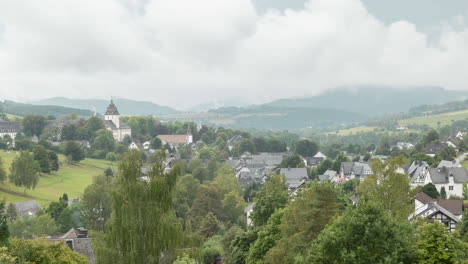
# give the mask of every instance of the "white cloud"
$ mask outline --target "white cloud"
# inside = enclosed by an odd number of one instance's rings
[[[87,98],[117,96],[154,101],[159,104],[186,107],[207,101],[238,97],[258,103],[270,99],[314,94],[341,85],[377,84],[388,85],[442,85],[450,89],[468,89],[464,71],[468,68],[468,29],[465,25],[466,13],[461,9],[460,15],[441,26],[440,38],[432,42],[410,22],[400,21],[386,25],[370,14],[359,0],[315,0],[308,2],[302,10],[270,10],[259,14],[250,0],[65,0],[61,1],[47,0],[0,0],[0,91],[5,99],[32,99],[59,96]]]

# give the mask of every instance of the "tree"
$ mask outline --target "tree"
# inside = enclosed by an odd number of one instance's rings
[[[256,151],[255,146],[252,140],[250,139],[244,139],[234,144],[232,151],[234,156],[239,156],[246,152],[253,153],[257,152]]]
[[[304,168],[305,166],[303,159],[301,157],[297,155],[293,155],[293,156],[288,157],[281,162],[279,166],[282,168]]]
[[[440,139],[438,138],[440,137],[437,131],[433,129],[432,129],[425,135],[422,141],[422,145],[425,146],[430,143],[432,143]]]
[[[434,199],[436,199],[440,197],[440,195],[437,189],[434,184],[431,183],[427,183],[421,190],[421,192],[423,192]]]
[[[26,215],[18,218],[10,223],[11,238],[12,237],[24,239],[31,239],[35,236],[37,237],[44,236],[53,235],[57,234],[58,228],[54,220],[49,214],[44,214],[39,216],[32,216]]]
[[[73,140],[77,140],[78,138],[77,127],[73,125],[64,125],[61,131],[61,139],[62,141]]]
[[[29,153],[29,152],[22,151],[19,156],[19,157],[14,160],[11,165],[9,178],[11,182],[18,186],[24,186],[24,192],[26,192],[26,189],[34,189],[38,182],[39,178],[38,174],[39,166],[37,163]]]
[[[457,155],[456,150],[450,146],[443,149],[438,153],[436,158],[440,159],[441,160],[446,160],[451,161],[455,159]]]
[[[242,225],[245,221],[244,220],[244,210],[246,206],[246,204],[238,192],[232,191],[225,195],[223,200],[222,201],[223,210],[226,215],[226,216],[231,223]]]
[[[48,173],[51,171],[50,166],[49,154],[47,150],[41,145],[36,145],[33,149],[33,155],[34,159],[38,162],[40,168],[40,172],[47,173]]]
[[[440,193],[440,198],[443,199],[447,199],[447,194],[444,186],[442,186]]]
[[[86,139],[90,141],[90,142],[94,142],[94,140],[96,136],[96,132],[102,129],[105,129],[103,120],[100,118],[96,117],[92,117],[87,120],[85,125],[84,127],[85,137],[87,138],[83,138],[81,139]]]
[[[333,183],[319,183],[313,182],[296,197],[286,208],[280,224],[281,234],[281,238],[274,247],[269,250],[265,257],[267,263],[277,262],[278,263],[293,263],[295,258],[303,253],[310,246],[310,242],[314,240],[334,216],[341,212],[343,205],[338,187],[337,189]]]
[[[194,230],[199,230],[201,226],[203,221],[208,214],[211,213],[218,219],[222,221],[226,219],[225,215],[223,211],[221,200],[221,196],[217,189],[209,186],[201,185],[198,191],[190,209],[187,214],[187,218],[191,224]]]
[[[142,163],[139,151],[130,151],[123,159],[120,164],[115,187],[111,194],[112,208],[113,212],[110,219],[106,224],[106,232],[102,239],[97,241],[96,251],[97,263],[159,263],[164,259],[172,256],[168,250],[178,246],[182,238],[181,227],[175,216],[172,206],[173,193],[176,183],[178,168],[174,168],[168,173],[164,172],[164,154],[161,153],[157,163],[153,164],[148,175],[148,181],[143,181],[139,179]]]
[[[66,141],[64,144],[64,154],[68,157],[69,157],[72,162],[78,162],[84,159],[85,158],[85,154],[84,152],[78,143],[74,141]]]
[[[53,243],[43,239],[28,240],[18,239],[9,239],[9,252],[12,257],[16,259],[17,263],[53,264],[71,263],[76,264],[89,264],[89,263],[85,256],[74,252],[67,246],[63,243]]]
[[[94,151],[98,151],[105,154],[114,150],[115,146],[115,141],[114,139],[111,131],[104,129],[102,129],[96,132],[96,136],[91,146],[91,147]],[[106,156],[102,156],[101,158],[105,157]]]
[[[107,177],[112,177],[114,176],[114,172],[113,172],[112,168],[109,167],[104,170],[104,175]]]
[[[113,152],[108,152],[106,155],[106,160],[110,161],[111,162],[115,162],[117,159],[117,157],[115,153]]]
[[[68,203],[61,198],[63,197],[60,197],[58,201],[51,202],[45,211],[57,222],[59,217],[68,205]]]
[[[112,180],[105,176],[100,175],[93,178],[93,181],[84,191],[82,200],[80,214],[81,212],[81,218],[87,228],[92,230],[105,231],[105,225],[106,221],[110,218],[111,212],[111,200]]]
[[[6,211],[7,216],[7,220],[10,222],[16,220],[17,216],[18,216],[16,208],[14,204],[13,203],[9,203],[11,204],[8,204]]]
[[[48,154],[49,162],[50,166],[50,170],[53,171],[58,171],[59,167],[59,162],[58,155],[53,151],[49,151]]]
[[[419,260],[417,263],[427,263],[431,264],[440,263],[466,263],[468,256],[468,244],[461,241],[457,233],[451,233],[447,231],[447,227],[439,222],[437,221],[430,224],[424,224],[418,227],[417,232],[417,238],[416,247]]]
[[[429,166],[431,166],[435,163],[434,158],[422,152],[418,152],[418,153],[412,155],[411,157],[412,161],[416,161],[414,160],[421,161],[425,161],[427,162]]]
[[[214,157],[214,150],[210,147],[204,146],[199,152],[199,158],[202,160],[209,160]]]
[[[0,246],[5,246],[7,243],[8,239],[10,235],[10,231],[9,230],[7,221],[8,219],[7,211],[5,205],[5,201],[1,201],[0,204]]]
[[[156,150],[157,149],[161,149],[162,146],[162,142],[160,138],[156,137],[151,140],[150,145],[151,148]]]
[[[319,147],[317,143],[304,139],[306,140],[301,140],[297,142],[295,150],[295,153],[304,157],[313,157],[318,151]]]
[[[22,124],[23,126],[23,133],[27,136],[31,137],[35,136],[39,137],[42,133],[43,130],[47,124],[47,121],[45,117],[38,115],[28,115],[23,118]]]
[[[178,182],[176,186],[175,195],[175,201],[174,205],[177,216],[181,218],[185,219],[188,211],[192,206],[193,202],[197,196],[198,190],[200,186],[200,182],[191,175],[188,174],[181,177]]]
[[[412,246],[413,244],[412,227],[410,223],[397,221],[388,215],[380,205],[373,203],[361,203],[361,200],[356,209],[348,208],[344,215],[337,218],[319,234],[318,238],[313,242],[305,262],[303,263],[354,263],[358,264],[377,263],[414,263],[415,258]]]
[[[271,216],[268,221],[266,225],[264,226],[258,231],[257,238],[250,248],[248,254],[246,263],[261,263],[267,253],[270,249],[276,245],[276,244],[282,237],[280,225],[284,214],[284,209],[277,209]]]
[[[7,175],[5,170],[3,166],[3,162],[0,156],[0,183],[4,183],[3,182],[7,177]]]
[[[214,179],[211,183],[210,185],[217,189],[220,194],[221,200],[224,199],[224,198],[227,193],[234,192],[239,195],[243,194],[242,193],[242,190],[237,179],[235,175],[235,173],[227,164],[223,164],[216,172],[216,175]]]
[[[265,225],[272,214],[278,209],[283,208],[286,204],[288,197],[288,193],[285,186],[285,178],[279,175],[274,175],[267,181],[257,194],[255,198],[255,204],[253,208],[253,211],[250,216],[255,226],[260,226]]]
[[[383,209],[391,215],[401,220],[406,221],[408,216],[414,209],[411,204],[410,187],[409,180],[406,174],[398,173],[398,169],[402,167],[405,162],[403,157],[400,156],[386,161],[385,163],[378,159],[372,160],[372,167],[373,175],[369,176],[359,185],[358,190],[360,201],[373,201],[381,204]]]

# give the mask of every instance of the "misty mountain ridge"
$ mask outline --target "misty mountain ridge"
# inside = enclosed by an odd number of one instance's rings
[[[441,87],[400,87],[378,86],[364,86],[360,87],[342,87],[327,91],[319,95],[307,97],[276,100],[265,105],[277,107],[299,107],[308,108],[312,107],[317,108],[329,108],[349,111],[353,112],[371,117],[381,116],[386,114],[403,113],[407,112],[411,109],[423,105],[437,105],[455,101],[468,99],[468,92],[464,91],[453,91],[447,90]]]
[[[123,115],[136,116],[159,115],[163,115],[174,114],[180,112],[170,107],[162,106],[151,102],[143,101],[139,101],[121,98],[112,99],[117,106],[119,111]],[[32,102],[32,104],[39,105],[53,105],[83,109],[85,109],[102,114],[105,114],[106,109],[110,102],[110,100],[94,99],[73,99],[62,97],[55,97],[53,98],[45,99],[37,101]]]

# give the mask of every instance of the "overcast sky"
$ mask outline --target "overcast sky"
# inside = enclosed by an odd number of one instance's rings
[[[152,101],[159,104],[183,108],[210,101],[238,101],[242,103],[259,103],[279,98],[313,95],[338,86],[370,84],[402,86],[437,85],[456,90],[468,89],[468,0],[362,0],[98,0],[0,0],[0,99],[31,100],[60,96],[76,98],[100,98],[121,97]]]

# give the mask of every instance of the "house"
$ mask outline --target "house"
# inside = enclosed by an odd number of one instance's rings
[[[163,145],[168,145],[172,148],[176,147],[180,145],[188,145],[193,143],[193,135],[192,135],[189,130],[185,135],[158,135],[157,137],[161,140]]]
[[[149,141],[147,141],[143,143],[143,149],[145,150],[149,150],[151,146],[151,142]]]
[[[458,160],[451,161],[443,160],[438,164],[437,168],[448,167],[446,168],[460,167],[461,167],[461,166]]]
[[[138,145],[134,142],[132,141],[128,148],[131,149],[139,149]]]
[[[13,203],[14,205],[18,216],[36,216],[37,212],[40,210],[42,210],[42,208],[35,200],[31,200],[29,201],[19,202]]]
[[[412,187],[415,187],[424,185],[425,181],[426,173],[429,167],[430,167],[427,162],[423,161],[414,160],[409,167],[405,170],[407,175],[410,179],[410,183]]]
[[[395,146],[391,149],[397,148],[395,149],[402,150],[406,150],[404,149],[408,150],[411,149],[415,147],[415,145],[409,142],[397,142]]]
[[[251,226],[252,225],[252,221],[250,217],[250,216],[253,211],[253,210],[255,203],[251,203],[249,204],[248,204],[244,210],[244,212],[246,216],[247,222],[247,226]]]
[[[266,180],[268,176],[266,172],[266,168],[262,166],[258,167],[252,166],[246,166],[236,171],[236,177],[239,183],[243,190],[248,186],[252,184],[257,183],[263,184]]]
[[[415,210],[409,217],[409,221],[417,217],[422,217],[430,222],[434,222],[436,220],[446,225],[449,231],[453,232],[456,228],[456,225],[462,220],[463,214],[463,200],[434,199],[422,192],[421,192],[416,195],[414,200],[415,204]]]
[[[321,182],[327,181],[336,182],[342,182],[342,181],[339,176],[338,172],[337,172],[333,170],[326,170],[323,175],[318,175],[320,183]]]
[[[285,176],[286,183],[286,186],[290,192],[296,190],[302,185],[306,182],[308,181],[308,176],[307,169],[305,168],[281,168],[279,173]]]
[[[72,250],[77,253],[81,254],[87,257],[90,263],[95,263],[95,258],[93,249],[92,244],[92,238],[88,238],[88,230],[80,228],[76,229],[72,228],[66,233],[60,236],[56,236],[52,237],[52,236],[47,237],[48,240],[52,242],[62,242]]]
[[[6,136],[8,136],[13,140],[13,144],[14,144],[14,140],[16,137],[17,133],[21,132],[22,129],[21,124],[22,123],[16,122],[11,122],[0,120],[0,137],[2,138]]]
[[[326,155],[320,152],[318,152],[312,157],[307,157],[305,158],[306,162],[305,164],[310,167],[314,167],[317,166],[323,162],[327,157]]]
[[[423,185],[430,183],[434,184],[440,194],[442,187],[444,187],[447,195],[447,197],[453,196],[462,197],[463,195],[463,183],[468,182],[468,174],[467,170],[463,167],[444,167],[440,168],[428,168],[428,169],[425,175],[425,180]]]
[[[425,153],[433,157],[442,150],[447,147],[447,144],[445,143],[430,143],[425,146]]]
[[[111,102],[106,111],[104,121],[105,128],[110,131],[111,131],[113,136],[116,141],[121,142],[127,136],[131,137],[131,128],[124,121],[120,120],[120,114],[117,108],[111,99]]]
[[[457,149],[460,143],[463,141],[464,137],[464,133],[460,131],[457,134],[449,136],[447,139],[447,141],[445,143],[449,146],[454,148]]]
[[[340,168],[340,177],[344,178],[348,180],[350,179],[357,178],[363,179],[372,174],[373,173],[372,171],[369,163],[361,162],[342,162]]]

